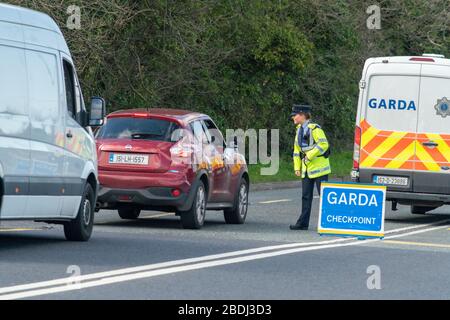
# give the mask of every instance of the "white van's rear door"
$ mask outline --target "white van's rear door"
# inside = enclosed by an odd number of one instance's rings
[[[420,93],[418,126],[416,171],[414,175],[414,192],[450,194],[450,67],[446,66],[425,64],[422,67],[422,75],[420,89]]]
[[[420,86],[420,65],[393,63],[375,63],[368,67],[365,80],[368,88],[363,96],[360,127],[362,131],[361,142],[360,175],[360,181],[368,183],[373,182],[387,185],[389,190],[404,191],[412,191],[413,181],[413,173],[415,169],[415,150],[418,114],[417,110],[418,106]]]

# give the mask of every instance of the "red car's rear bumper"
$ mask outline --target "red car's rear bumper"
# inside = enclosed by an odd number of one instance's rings
[[[188,181],[185,173],[141,173],[110,171],[100,171],[99,176],[100,186],[98,194],[98,208],[115,209],[122,205],[131,204],[150,209],[165,210],[185,210],[189,209],[191,204],[192,182]],[[173,196],[172,191],[176,189],[182,192],[179,196]]]
[[[188,192],[190,188],[192,181],[189,181],[187,175],[184,173],[173,173],[169,172],[163,173],[148,173],[132,172],[110,171],[99,170],[99,180],[102,187],[126,189],[145,189],[151,187],[162,187],[177,188],[184,192]]]

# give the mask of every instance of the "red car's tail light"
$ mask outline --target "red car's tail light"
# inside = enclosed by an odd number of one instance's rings
[[[119,195],[118,198],[119,201],[131,201],[132,199],[132,197],[128,195]]]
[[[181,195],[181,191],[178,189],[173,189],[172,192],[171,191],[173,197],[179,197]]]
[[[181,141],[177,143],[172,147],[170,149],[171,157],[172,159],[177,158],[190,158],[193,152],[193,150],[192,146],[184,143]]]
[[[135,113],[134,112],[133,117],[138,118],[147,118],[149,117],[147,113]]]

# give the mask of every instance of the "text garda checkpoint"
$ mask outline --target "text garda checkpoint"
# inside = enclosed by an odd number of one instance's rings
[[[366,237],[384,237],[384,225],[385,205],[386,187],[379,185],[370,185],[338,183],[323,183],[321,192],[319,224],[318,229],[319,234],[328,235],[336,235]]]

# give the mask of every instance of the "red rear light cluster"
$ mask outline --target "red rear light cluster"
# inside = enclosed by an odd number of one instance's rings
[[[357,126],[356,125],[354,139],[354,144],[353,163],[353,168],[355,169],[359,169],[360,158],[361,140],[361,128]]]
[[[176,158],[182,158],[186,159],[191,157],[193,150],[192,146],[188,144],[182,140],[180,140],[180,141],[170,148],[170,151],[172,160]]]
[[[148,114],[146,113],[135,113],[134,112],[133,117],[140,118],[147,118],[148,116]]]
[[[128,202],[132,200],[132,197],[128,195],[119,195],[118,198],[119,201],[123,201]]]
[[[173,197],[179,197],[181,195],[181,191],[178,189],[173,189],[172,192],[171,191]]]

